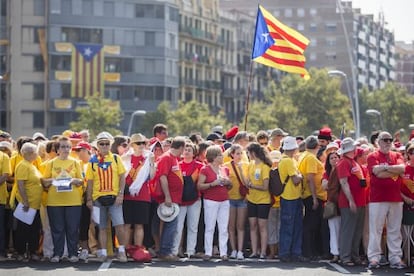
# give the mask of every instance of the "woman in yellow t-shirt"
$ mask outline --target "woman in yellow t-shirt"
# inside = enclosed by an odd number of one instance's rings
[[[56,146],[58,156],[53,159],[48,161],[45,165],[44,172],[44,179],[42,179],[42,183],[48,190],[47,211],[48,213],[54,248],[53,257],[49,260],[52,262],[59,262],[61,257],[63,256],[65,240],[67,241],[68,254],[70,262],[77,262],[78,258],[77,254],[78,248],[79,228],[81,213],[82,197],[83,191],[82,187],[83,183],[80,164],[76,159],[69,157],[72,147],[69,138],[63,136],[58,139]]]
[[[232,160],[224,164],[229,170],[229,179],[232,184],[232,188],[228,191],[230,203],[229,228],[229,235],[232,252],[229,258],[233,259],[244,260],[243,251],[243,246],[245,231],[245,226],[247,214],[247,204],[245,198],[240,193],[240,185],[247,186],[247,179],[248,163],[242,161],[244,152],[242,146],[238,144],[233,144],[229,149],[229,155],[232,159]],[[235,170],[237,170],[237,175],[235,171]],[[235,234],[237,229],[237,235]]]
[[[23,205],[23,211],[28,212],[30,209],[36,209],[33,221],[30,225],[18,220],[15,233],[15,242],[14,246],[18,254],[17,259],[22,261],[24,258],[24,254],[26,251],[26,243],[32,259],[36,260],[38,257],[35,253],[39,245],[40,232],[41,226],[40,216],[38,211],[41,203],[42,187],[40,182],[41,174],[32,163],[38,157],[37,152],[37,146],[29,142],[24,144],[21,148],[21,154],[23,159],[16,167],[15,174],[15,178],[17,185],[16,200]]]
[[[250,228],[250,232],[252,251],[250,258],[256,258],[265,259],[268,239],[268,225],[267,227],[269,213],[271,205],[271,196],[268,190],[269,184],[269,175],[272,162],[269,157],[267,151],[259,144],[255,142],[250,144],[247,149],[250,160],[248,171],[248,182],[249,192],[246,197],[248,201],[247,208],[248,206],[248,216]],[[260,237],[260,246],[261,252],[259,257],[258,253],[258,243]]]

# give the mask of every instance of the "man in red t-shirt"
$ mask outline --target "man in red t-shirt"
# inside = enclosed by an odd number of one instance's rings
[[[157,162],[157,172],[163,193],[164,197],[161,203],[164,202],[166,206],[171,206],[172,203],[180,204],[182,199],[183,185],[183,177],[178,163],[178,159],[183,152],[185,144],[185,137],[175,137],[172,142],[171,147],[169,150],[160,156]],[[164,222],[163,229],[161,234],[160,249],[160,258],[173,261],[178,258],[172,254],[174,244],[174,240],[177,226],[178,218],[176,217],[175,219],[169,222]]]
[[[382,254],[381,245],[381,237],[384,225],[386,222],[388,253],[388,257],[391,268],[401,269],[406,267],[401,259],[402,255],[401,245],[402,241],[401,235],[402,207],[402,200],[400,188],[402,181],[400,175],[404,173],[405,168],[403,156],[399,153],[391,151],[392,142],[393,140],[391,134],[387,132],[381,132],[378,137],[378,150],[370,154],[367,160],[369,173],[371,177],[370,192],[369,215],[369,231],[368,258],[370,262],[369,268],[378,268],[381,254]]]
[[[344,265],[353,265],[356,263],[360,265],[361,261],[359,258],[359,247],[361,242],[364,222],[366,201],[365,196],[366,181],[360,166],[356,161],[354,161],[356,145],[355,141],[351,138],[345,138],[341,143],[341,147],[339,152],[342,156],[336,167],[337,174],[341,187],[338,199],[338,206],[341,211],[341,224],[339,244],[340,252],[340,259]]]

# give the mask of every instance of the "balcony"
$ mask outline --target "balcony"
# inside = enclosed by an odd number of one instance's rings
[[[180,25],[180,29],[179,27],[180,32],[181,32],[195,38],[206,40],[212,42],[216,41],[214,40],[215,36],[213,33],[207,32],[206,31],[191,27],[183,26]]]
[[[235,94],[235,90],[233,89],[227,88],[223,88],[222,93],[223,97],[230,98],[234,98],[236,93]]]

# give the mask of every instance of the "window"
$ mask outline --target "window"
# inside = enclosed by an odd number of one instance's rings
[[[66,42],[70,42],[72,43],[77,42],[96,43],[101,44],[102,42],[102,29],[91,29],[73,28],[63,27],[61,37],[62,41]]]
[[[121,88],[117,87],[107,87],[105,90],[105,98],[108,98],[112,100],[120,100],[120,94]]]
[[[93,4],[92,0],[83,0],[82,3],[82,14],[88,16],[94,15],[93,14]]]
[[[336,58],[336,52],[327,52],[325,55],[327,59],[330,59],[335,60]]]
[[[165,18],[164,13],[164,6],[160,5],[142,4],[136,4],[135,9],[135,11],[136,17],[141,18],[156,18],[163,19]]]
[[[304,17],[305,15],[305,10],[303,8],[299,8],[297,11],[297,16],[300,17]]]
[[[124,33],[124,45],[129,46],[133,46],[134,44],[134,34],[135,32],[131,30],[125,30]]]
[[[131,58],[124,58],[122,64],[122,72],[133,72],[133,59]]]
[[[163,101],[164,99],[164,87],[157,87],[159,86],[155,87],[155,100]]]
[[[336,46],[336,38],[334,37],[330,38],[326,38],[326,45],[329,46]]]
[[[316,32],[317,30],[317,24],[315,23],[310,23],[309,28],[310,31],[312,32]]]
[[[178,9],[171,7],[169,7],[169,20],[175,22],[179,23],[179,14]]]
[[[285,9],[284,13],[285,17],[292,17],[292,13],[293,15],[292,10],[293,9],[288,9],[290,8],[286,9]]]
[[[316,16],[317,14],[317,9],[315,8],[311,8],[309,12],[311,16]]]
[[[7,3],[6,5],[7,0],[0,0],[0,16],[2,16],[6,17],[7,15]]]
[[[32,122],[33,128],[44,128],[44,111],[34,111],[33,114],[33,120]]]
[[[34,71],[38,72],[40,71],[44,71],[44,66],[43,57],[41,55],[37,55],[35,56],[34,57],[34,66],[33,64]]]
[[[145,69],[147,74],[151,74],[155,73],[155,60],[153,59],[144,59],[144,63]]]
[[[62,14],[68,15],[72,15],[72,0],[62,0],[62,10],[61,8]]]
[[[45,14],[45,0],[34,0],[33,7],[34,9],[33,14],[36,16],[44,16]]]
[[[71,95],[71,84],[69,83],[62,83],[61,86],[61,94],[62,92],[61,98],[65,99],[69,99],[72,98]]]
[[[169,35],[169,47],[172,49],[176,49],[176,35],[171,33]]]
[[[159,19],[164,19],[164,6],[156,5],[155,8],[155,17]]]
[[[54,126],[61,126],[66,124],[65,116],[65,112],[51,112],[51,116],[50,117],[51,121],[51,125]]]
[[[298,23],[297,28],[299,31],[303,31],[304,29],[304,24],[302,23]]]
[[[104,67],[104,72],[112,72],[110,73],[117,72],[121,72],[121,59],[119,58],[105,58]]]
[[[336,23],[326,23],[325,26],[326,31],[329,32],[336,32]]]
[[[105,1],[104,4],[104,16],[107,17],[113,17],[114,15],[114,3],[112,2]]]
[[[314,46],[313,47],[317,46],[317,39],[315,38],[310,38],[310,46]]]
[[[39,83],[37,84],[33,84],[33,100],[43,100],[44,98],[44,85],[43,83]]]
[[[155,46],[155,32],[150,32],[146,31],[145,33],[144,44],[146,46]]]
[[[71,57],[69,56],[57,56],[53,55],[51,58],[51,69],[54,70],[70,71],[71,69]]]
[[[315,53],[310,53],[310,60],[316,60],[317,58],[317,54]]]

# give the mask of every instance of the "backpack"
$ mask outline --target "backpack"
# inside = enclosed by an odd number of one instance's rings
[[[269,191],[271,195],[276,196],[280,196],[283,192],[286,185],[289,179],[289,175],[288,175],[283,183],[282,183],[279,172],[278,168],[272,170],[270,170],[269,179]]]

